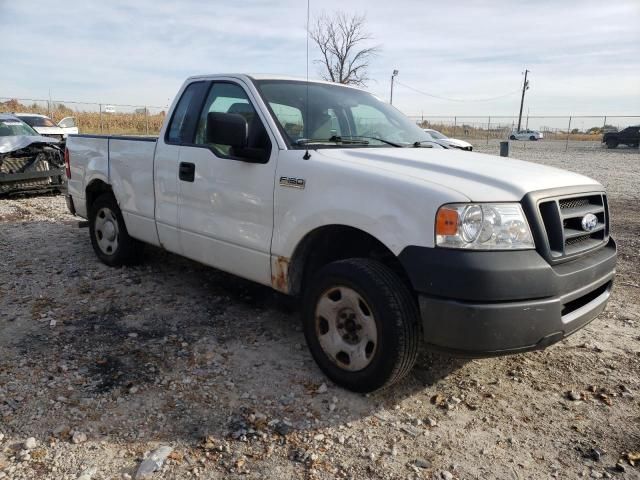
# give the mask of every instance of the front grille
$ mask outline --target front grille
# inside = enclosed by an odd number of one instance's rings
[[[570,246],[577,245],[584,242],[589,240],[592,237],[588,234],[577,237],[571,238],[570,238],[565,241],[565,246]]]
[[[578,199],[562,199],[558,202],[561,209],[567,209],[571,208],[582,207],[589,204],[589,198],[580,198]]]
[[[539,204],[539,210],[542,217],[552,258],[557,259],[575,256],[594,249],[607,242],[609,234],[609,221],[606,195],[598,193],[592,194],[546,199]],[[594,230],[586,231],[582,224],[584,217],[589,214],[593,214],[598,219]]]

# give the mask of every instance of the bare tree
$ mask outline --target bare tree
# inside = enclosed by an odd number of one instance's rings
[[[368,79],[366,72],[371,58],[379,52],[379,46],[366,47],[363,45],[373,38],[365,29],[366,18],[362,15],[349,16],[343,12],[338,12],[330,16],[322,15],[317,18],[309,33],[311,37],[319,48],[323,59],[315,61],[323,66],[321,74],[323,79],[338,83],[363,86]]]

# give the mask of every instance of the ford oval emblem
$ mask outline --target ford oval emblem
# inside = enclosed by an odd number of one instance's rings
[[[589,213],[583,217],[581,221],[581,225],[584,231],[589,232],[591,232],[597,227],[598,223],[598,219],[595,214]]]

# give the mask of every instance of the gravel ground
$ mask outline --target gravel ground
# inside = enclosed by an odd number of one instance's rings
[[[571,145],[567,154],[562,142],[513,143],[512,157],[563,167],[595,177],[608,187],[619,260],[617,282],[607,311],[582,331],[544,351],[501,358],[468,361],[424,353],[410,376],[393,389],[365,396],[338,389],[324,378],[307,352],[296,309],[273,291],[150,247],[140,267],[112,269],[99,263],[91,250],[87,229],[78,229],[59,195],[0,200],[0,479],[134,479],[139,467],[154,470],[153,459],[165,459],[160,469],[148,478],[462,478],[640,478],[640,468],[631,465],[640,448],[640,219],[637,214],[640,154],[630,149],[610,151],[588,145]],[[478,151],[497,152],[497,144],[476,146]]]

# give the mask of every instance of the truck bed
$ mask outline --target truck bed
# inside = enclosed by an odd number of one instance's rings
[[[94,135],[70,135],[66,143],[70,153],[71,175],[69,182],[69,192],[76,201],[76,208],[78,215],[88,218],[85,199],[85,191],[92,182],[101,181],[111,186],[118,201],[127,225],[133,230],[129,232],[134,237],[157,244],[157,237],[147,238],[150,232],[155,232],[154,213],[154,169],[153,158],[158,137]]]

